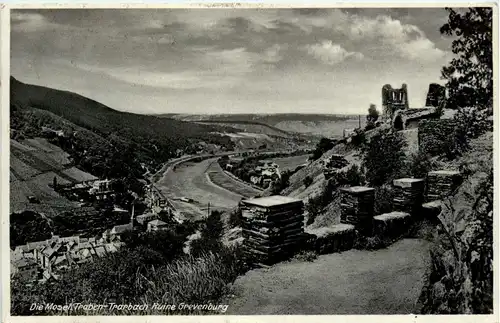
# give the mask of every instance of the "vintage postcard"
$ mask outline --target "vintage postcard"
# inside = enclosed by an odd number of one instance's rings
[[[136,321],[175,319],[198,321],[207,317],[224,321],[257,321],[307,315],[350,315],[341,319],[360,321],[359,315],[403,315],[380,320],[424,320],[432,316],[457,314],[446,319],[498,323],[496,267],[493,262],[498,222],[495,206],[494,175],[497,106],[498,10],[494,3],[400,5],[279,6],[235,4],[176,6],[59,6],[5,5],[2,10],[2,187],[3,321],[29,320],[102,321],[109,317],[141,316]]]

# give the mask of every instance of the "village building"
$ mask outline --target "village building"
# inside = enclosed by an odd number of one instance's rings
[[[42,126],[42,133],[48,135],[54,135],[60,137],[65,137],[66,135],[64,131],[62,130],[55,130],[48,127],[46,127]]]
[[[147,223],[153,220],[158,219],[159,215],[155,213],[146,213],[136,217],[136,221],[141,225],[147,225]]]
[[[38,280],[43,282],[49,280],[58,278],[61,272],[77,267],[84,263],[117,251],[124,244],[118,240],[110,242],[102,238],[98,239],[94,238],[82,238],[78,236],[64,237],[53,236],[52,238],[44,241],[29,243],[25,245],[16,247],[11,253],[11,273],[12,277],[18,277],[25,282]]]
[[[39,271],[39,268],[37,264],[33,259],[25,258],[17,259],[11,261],[11,277],[18,277],[22,281],[32,281],[37,279]]]
[[[133,228],[133,224],[129,223],[128,224],[118,225],[114,226],[110,231],[109,234],[112,235],[120,236],[122,234],[129,231],[132,231],[134,227]]]
[[[148,222],[147,226],[147,230],[148,232],[152,232],[161,230],[166,229],[168,228],[168,224],[165,222],[158,219]]]
[[[99,180],[93,181],[91,186],[89,190],[89,194],[93,196],[98,200],[106,199],[107,198],[111,196],[113,192],[111,188],[111,180],[106,179],[104,180]]]

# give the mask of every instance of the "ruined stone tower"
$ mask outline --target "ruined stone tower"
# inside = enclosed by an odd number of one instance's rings
[[[406,110],[409,108],[408,95],[407,85],[402,83],[402,87],[398,89],[393,89],[391,85],[387,84],[382,87],[382,102],[384,118],[388,118],[392,119],[394,113],[398,110]]]
[[[429,86],[428,93],[426,99],[426,104],[424,104],[428,107],[439,107],[440,103],[444,100],[446,100],[446,88],[443,86],[436,83],[431,83]]]

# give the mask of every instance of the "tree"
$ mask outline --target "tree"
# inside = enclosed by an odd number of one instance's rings
[[[306,176],[303,181],[303,183],[305,187],[309,187],[313,182],[313,180],[310,176]]]
[[[335,144],[336,143],[332,140],[328,138],[321,138],[314,151],[311,157],[312,160],[316,160],[320,158],[325,152],[333,148]]]
[[[370,106],[368,110],[367,121],[370,122],[374,123],[378,120],[379,116],[379,113],[377,109],[375,104],[370,104]]]
[[[492,48],[492,8],[470,7],[467,12],[462,13],[450,8],[445,9],[449,12],[448,22],[440,28],[440,32],[445,35],[458,37],[452,43],[452,51],[457,57],[453,58],[448,66],[443,67],[442,72],[442,78],[447,80],[447,86],[449,93],[448,107],[457,109],[458,108],[473,106],[480,108],[492,108],[493,98],[493,74],[492,65],[493,61]]]
[[[376,127],[376,125],[375,125],[379,117],[379,113],[374,104],[370,104],[370,106],[368,110],[368,114],[366,118],[367,119],[367,123],[365,127],[365,130],[370,130]]]

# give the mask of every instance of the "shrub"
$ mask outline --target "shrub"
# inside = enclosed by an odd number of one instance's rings
[[[163,257],[164,261],[168,261],[177,258],[183,254],[184,243],[187,237],[187,233],[183,232],[177,232],[174,230],[161,230],[154,232],[147,232],[143,233],[129,232],[123,235],[122,239],[125,243],[127,248],[131,250],[139,247],[143,247],[158,253]]]
[[[468,108],[460,108],[454,116],[454,120],[457,121],[457,128],[463,128],[466,136],[469,138],[476,138],[483,134],[487,131],[493,131],[492,126],[488,119],[488,112],[486,109]]]
[[[228,224],[230,228],[233,228],[238,227],[242,225],[242,215],[241,210],[240,208],[236,208],[234,211],[230,212],[228,220]]]
[[[271,191],[273,195],[276,195],[281,193],[281,191],[288,187],[290,184],[290,180],[289,182],[290,176],[293,174],[289,171],[285,171],[281,173],[281,178],[273,182],[272,181]]]
[[[230,249],[224,248],[219,252],[212,252],[206,253],[197,258],[189,257],[167,265],[162,267],[158,270],[152,270],[146,275],[138,277],[137,282],[138,286],[148,286],[147,290],[140,299],[140,303],[149,303],[158,302],[164,304],[178,304],[182,303],[193,304],[200,304],[215,303],[230,291],[228,285],[233,282],[236,278],[247,270],[246,265],[239,260],[240,258],[237,249]],[[176,311],[176,314],[201,314],[202,311],[190,312],[186,311],[182,312]]]
[[[363,147],[366,143],[367,142],[365,132],[364,130],[358,128],[358,129],[355,130],[355,134],[351,137],[351,142],[354,147]]]
[[[390,239],[378,236],[377,235],[369,237],[361,235],[358,235],[355,241],[354,245],[354,249],[363,250],[376,250],[385,248],[389,246],[392,242]]]
[[[422,152],[417,152],[410,157],[409,167],[408,171],[408,175],[414,178],[425,178],[429,172],[434,169],[435,165],[430,159],[428,155]]]
[[[390,183],[394,179],[398,177],[405,165],[405,153],[406,141],[399,132],[394,132],[387,131],[374,135],[367,147],[363,161],[363,164],[366,169],[366,180],[373,186],[379,186],[385,183]]]
[[[338,184],[342,185],[357,186],[358,186],[363,184],[365,180],[365,176],[363,170],[358,166],[354,164],[350,167],[349,167],[345,173],[344,181]]]
[[[393,207],[394,191],[390,185],[384,185],[375,188],[375,197],[374,214],[381,214],[388,213],[393,211]]]
[[[173,312],[151,310],[152,303],[172,304],[179,304],[183,302],[187,304],[217,304],[229,291],[229,285],[240,275],[247,271],[248,267],[242,260],[241,249],[223,247],[218,250],[205,253],[199,257],[186,256],[171,262],[165,263],[161,262],[161,258],[146,249],[139,249],[133,252],[121,253],[89,263],[77,270],[64,275],[62,279],[53,283],[40,284],[36,282],[33,286],[28,287],[14,279],[12,283],[11,298],[12,304],[11,311],[13,315],[86,315],[90,313],[94,315],[119,314],[123,315],[178,314],[201,314],[201,311],[197,312],[177,311]],[[145,312],[125,311],[113,311],[105,310],[98,312],[75,311],[64,313],[44,309],[40,311],[32,311],[28,309],[33,302],[41,303],[52,303],[64,305],[70,303],[103,303],[113,302],[125,304],[150,304],[149,310]]]
[[[24,211],[20,213],[12,213],[10,216],[10,246],[13,247],[25,244],[28,242],[32,242],[45,240],[51,238],[53,229],[45,217],[35,212],[29,211]]]
[[[196,256],[200,256],[203,254],[212,250],[218,250],[222,248],[222,244],[221,240],[224,228],[223,227],[223,223],[221,219],[221,213],[217,211],[213,211],[210,215],[205,221],[201,228],[200,233],[200,238],[195,240],[191,241],[190,250],[191,255]]]
[[[316,253],[317,252],[304,250],[296,254],[292,259],[293,260],[304,262],[311,262],[317,259],[318,258],[318,254]]]
[[[324,153],[333,148],[335,143],[333,140],[326,138],[321,138],[310,158],[312,160],[316,160],[320,158]]]
[[[313,180],[310,176],[306,176],[303,181],[303,183],[306,188],[310,186],[312,184]]]

